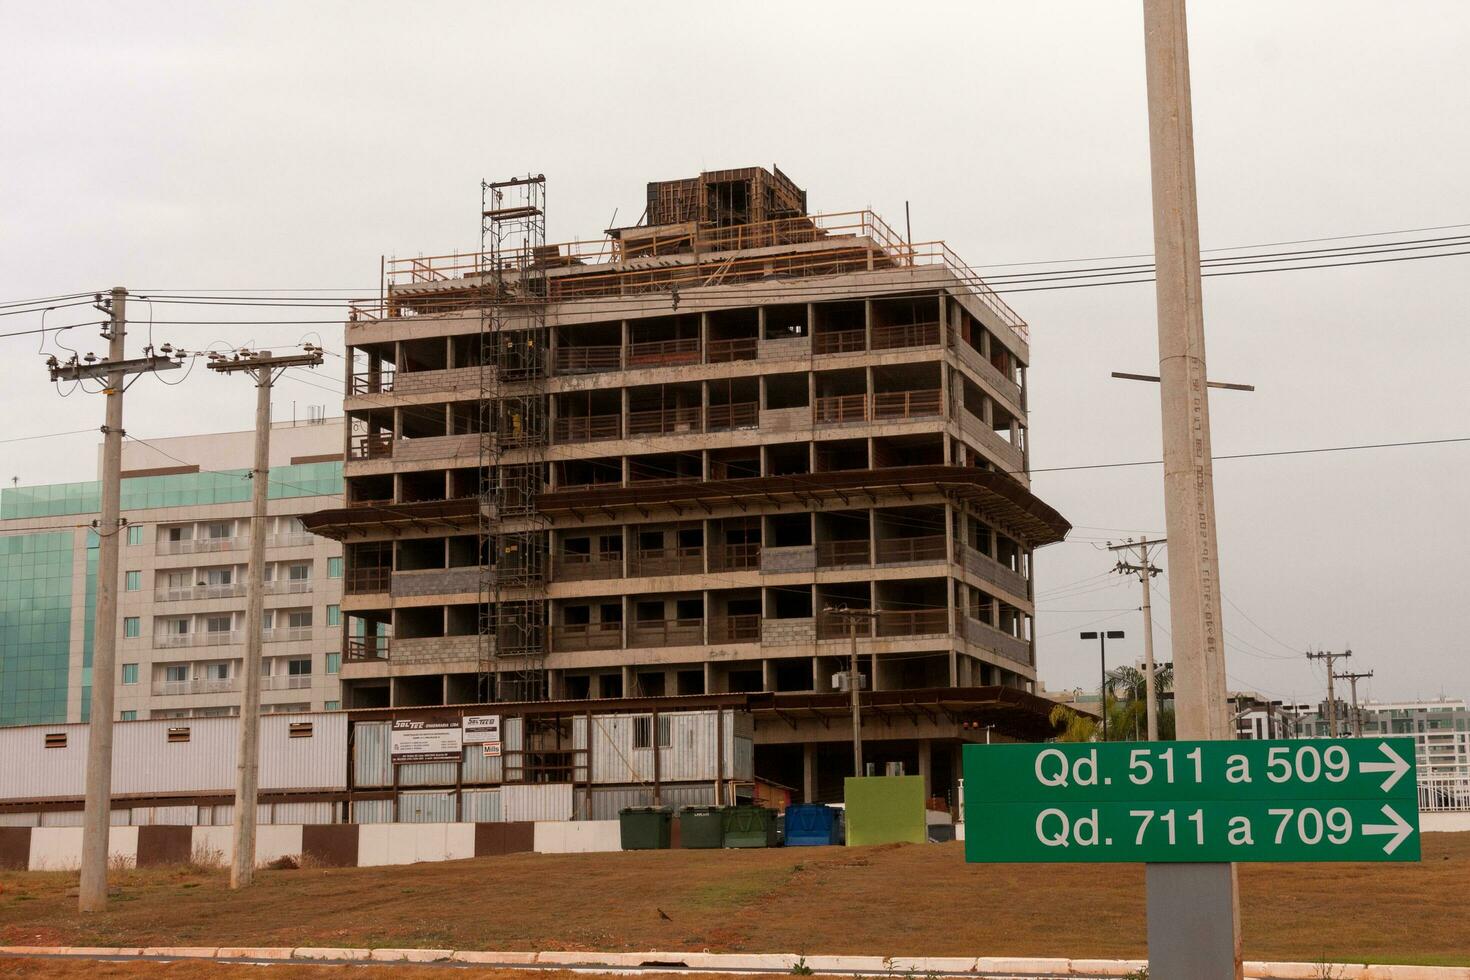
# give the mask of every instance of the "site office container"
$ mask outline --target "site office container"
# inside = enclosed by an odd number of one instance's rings
[[[115,797],[146,795],[198,795],[234,792],[238,741],[238,718],[152,719],[114,724],[112,791]],[[334,713],[266,714],[260,720],[260,790],[265,791],[343,791],[346,787],[347,715]],[[89,726],[84,724],[0,728],[0,802],[83,798]]]

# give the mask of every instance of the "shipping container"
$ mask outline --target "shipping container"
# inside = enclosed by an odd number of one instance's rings
[[[417,791],[400,793],[398,797],[397,823],[449,823],[456,822],[456,802],[454,793],[446,791],[430,792]]]
[[[393,823],[394,800],[380,800],[354,801],[352,808],[353,822],[362,824]]]
[[[237,718],[199,718],[191,719],[163,719],[118,723],[114,728],[112,790],[117,796],[233,792],[235,779],[238,726]],[[345,789],[347,717],[341,713],[263,715],[260,727],[260,788],[264,790]],[[8,761],[0,770],[0,800],[75,799],[84,796],[84,775],[89,729],[85,724],[0,728],[0,757]],[[291,734],[291,725],[309,724],[309,734]],[[47,736],[64,735],[56,746],[47,748]]]
[[[507,784],[501,788],[501,806],[504,820],[509,822],[524,821],[561,821],[573,819],[573,798],[572,785],[568,783],[548,784]]]
[[[502,822],[501,797],[501,789],[473,789],[463,791],[461,819],[464,822]]]
[[[748,714],[730,711],[718,712],[723,721],[723,737],[717,737],[716,711],[664,712],[659,715],[659,774],[661,782],[714,781],[720,774],[727,780],[750,781],[753,777],[753,724]],[[592,781],[596,784],[653,783],[652,714],[597,716],[593,716]],[[723,760],[717,767],[717,745],[722,749]]]

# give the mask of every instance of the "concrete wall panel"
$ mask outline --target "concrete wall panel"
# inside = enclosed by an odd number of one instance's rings
[[[618,820],[596,820],[586,821],[538,822],[534,830],[534,849],[540,853],[579,853],[617,851],[621,850],[620,827]]]

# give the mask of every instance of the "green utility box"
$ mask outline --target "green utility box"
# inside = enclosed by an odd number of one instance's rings
[[[620,842],[622,850],[661,849],[670,849],[673,810],[667,807],[629,807],[620,811]]]
[[[737,848],[774,847],[777,843],[777,832],[776,811],[758,806],[733,806],[726,809],[723,815],[723,846]]]
[[[681,848],[721,848],[724,844],[724,831],[723,826],[725,807],[717,806],[688,806],[681,810],[679,816]]]
[[[844,782],[847,846],[899,842],[926,843],[927,833],[923,778],[919,776],[897,776],[893,777],[847,777]]]

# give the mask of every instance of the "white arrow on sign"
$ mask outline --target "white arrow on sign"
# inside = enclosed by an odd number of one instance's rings
[[[1396,752],[1385,742],[1380,742],[1379,746],[1381,751],[1390,761],[1385,762],[1367,761],[1360,762],[1360,772],[1367,774],[1380,773],[1389,773],[1388,778],[1381,784],[1381,790],[1390,791],[1410,768],[1410,764]]]
[[[1406,838],[1414,831],[1414,826],[1407,822],[1390,806],[1384,805],[1380,811],[1393,823],[1380,825],[1364,824],[1361,829],[1364,835],[1393,835],[1391,840],[1384,847],[1385,854],[1391,855]]]

